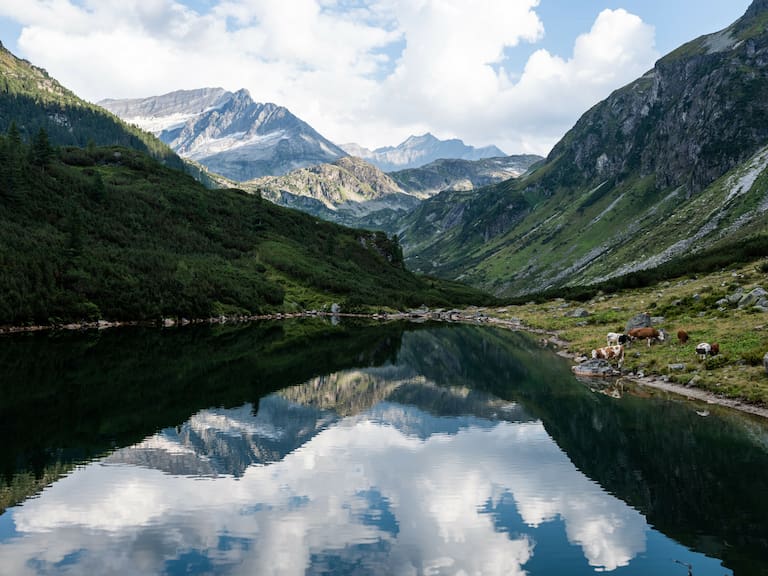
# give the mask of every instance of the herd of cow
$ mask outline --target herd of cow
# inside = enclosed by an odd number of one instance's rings
[[[636,340],[646,340],[649,347],[656,341],[663,341],[668,338],[663,329],[658,329],[651,327],[642,327],[629,330],[626,334],[611,332],[607,333],[607,346],[591,350],[591,357],[595,359],[616,360],[620,369],[624,361],[625,345],[629,346]],[[702,342],[696,346],[696,353],[701,361],[708,356],[715,356],[719,354],[719,344]],[[682,329],[677,332],[677,337],[680,344],[685,344],[689,339],[688,333]]]

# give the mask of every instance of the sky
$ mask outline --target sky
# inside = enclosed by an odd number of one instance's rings
[[[751,0],[461,0],[1,0],[0,5],[0,41],[16,55],[34,63],[84,99],[95,102],[105,98],[142,98],[184,89],[220,87],[233,91],[246,87],[255,101],[281,104],[336,144],[355,143],[371,148],[397,145],[409,136],[430,132],[440,139],[459,138],[474,146],[496,145],[508,154],[535,153],[545,155],[587,109],[650,69],[658,58],[693,38],[723,29],[743,14]]]

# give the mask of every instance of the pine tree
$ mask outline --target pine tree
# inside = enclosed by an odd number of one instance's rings
[[[49,141],[48,135],[45,129],[41,127],[32,144],[30,151],[30,159],[32,164],[43,168],[49,164],[53,157],[54,151]]]

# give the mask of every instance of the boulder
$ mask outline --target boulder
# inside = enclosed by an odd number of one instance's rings
[[[580,364],[572,366],[572,370],[576,376],[587,377],[610,377],[620,375],[619,371],[615,369],[612,365],[605,360],[599,359],[591,359]]]
[[[737,305],[744,295],[743,290],[740,286],[733,294],[726,296],[726,298],[730,304]]]
[[[650,327],[652,324],[651,320],[651,316],[647,313],[642,313],[636,315],[627,322],[625,329],[625,333],[635,328]]]
[[[753,306],[758,303],[761,299],[765,298],[768,294],[762,287],[758,286],[753,289],[752,291],[747,294],[742,296],[738,303],[738,308],[745,308]]]
[[[580,318],[584,318],[590,316],[590,313],[586,310],[582,308],[577,308],[572,311],[567,313],[566,312],[566,317]]]

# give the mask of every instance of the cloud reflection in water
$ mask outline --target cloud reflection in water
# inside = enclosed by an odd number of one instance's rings
[[[209,476],[171,474],[130,461],[130,452],[153,451],[153,461],[189,458],[190,446],[163,433],[105,459],[80,468],[12,512],[18,535],[0,543],[1,573],[21,575],[48,571],[122,574],[179,571],[192,568],[237,574],[312,574],[354,566],[370,574],[523,574],[537,547],[532,535],[500,531],[489,508],[511,497],[524,524],[531,529],[556,520],[563,521],[569,543],[580,546],[589,565],[607,571],[626,565],[645,550],[647,523],[638,512],[607,493],[577,470],[547,434],[541,422],[510,422],[468,417],[457,418],[455,426],[415,408],[384,401],[364,413],[334,422],[320,412],[318,428],[308,440],[278,461],[246,466],[241,475],[219,474]],[[280,436],[278,429],[257,420],[248,406],[232,410],[207,410],[191,420],[206,423],[206,430],[218,422],[229,426],[220,436],[232,438],[268,430],[272,438]],[[397,423],[419,421],[421,430],[439,421],[440,432],[423,437],[405,432]],[[280,406],[297,406],[275,396],[263,399],[259,407],[275,414]]]

